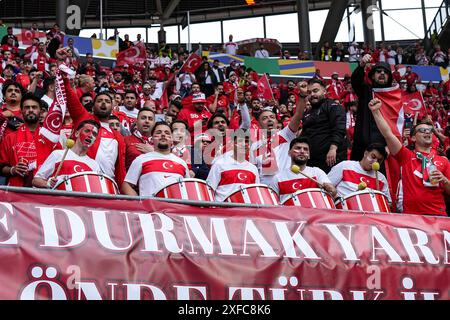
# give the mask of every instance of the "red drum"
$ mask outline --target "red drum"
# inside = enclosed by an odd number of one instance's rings
[[[232,193],[227,197],[226,196],[225,202],[236,203],[254,204],[269,205],[279,205],[279,198],[275,191],[266,185],[260,184],[250,184],[252,185],[241,186],[239,190]]]
[[[391,213],[389,206],[388,199],[382,192],[373,190],[369,190],[367,191],[361,191],[355,192],[342,199],[336,201],[336,208],[339,209],[346,210],[365,211],[383,213]]]
[[[214,189],[208,185],[205,181],[198,179],[189,179],[181,179],[177,182],[172,183],[166,186],[156,193],[154,197],[162,198],[179,199],[186,200],[209,201],[214,201]]]
[[[323,190],[318,188],[307,188],[309,189],[298,190],[282,203],[282,205],[289,206],[298,206],[306,208],[334,209],[336,208],[332,197],[330,194]]]
[[[62,181],[55,185],[54,189],[67,191],[86,192],[91,193],[114,194],[120,194],[119,190],[115,181],[109,177],[103,174],[95,172],[82,172],[74,174],[67,177]]]

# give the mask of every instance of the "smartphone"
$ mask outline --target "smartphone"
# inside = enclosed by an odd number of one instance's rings
[[[406,129],[411,129],[413,124],[413,118],[405,118],[405,122],[404,127]]]

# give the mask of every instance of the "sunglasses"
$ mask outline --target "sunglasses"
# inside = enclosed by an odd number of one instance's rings
[[[376,69],[375,72],[379,73],[383,73],[381,72],[386,73],[386,70],[382,69]]]
[[[432,130],[431,128],[420,128],[415,131],[425,134],[429,134],[433,131]]]

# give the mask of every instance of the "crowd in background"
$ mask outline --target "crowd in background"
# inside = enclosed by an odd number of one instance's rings
[[[268,109],[275,113],[277,130],[286,128],[295,115],[303,79],[270,81],[273,99],[263,99],[258,88],[260,76],[253,70],[235,61],[224,67],[218,60],[211,62],[204,56],[200,66],[195,72],[182,67],[191,52],[162,43],[155,47],[147,46],[147,62],[106,68],[90,54],[82,57],[72,41],[68,39],[63,62],[57,52],[63,46],[65,36],[56,23],[53,28],[47,31],[47,42],[33,41],[33,45],[23,50],[18,50],[18,41],[10,28],[1,41],[0,85],[2,89],[2,120],[4,124],[0,138],[3,142],[9,133],[16,131],[24,121],[17,107],[26,94],[31,93],[41,99],[43,108],[40,118],[41,125],[46,118],[46,113],[55,101],[55,81],[58,64],[63,63],[76,72],[76,76],[69,81],[85,111],[92,113],[96,96],[107,91],[112,97],[113,110],[108,120],[110,127],[123,137],[137,136],[138,140],[122,154],[128,168],[136,156],[153,150],[150,132],[157,121],[164,121],[172,127],[174,144],[172,152],[177,156],[186,157],[187,149],[197,143],[210,143],[211,138],[204,134],[194,136],[194,123],[200,120],[202,128],[237,129],[243,123],[242,104],[247,105],[250,118],[250,130],[261,130],[259,115]],[[366,55],[371,55],[373,64],[386,63],[393,68],[392,76],[394,84],[399,83],[403,90],[411,92],[422,90],[428,120],[433,122],[437,153],[447,157],[450,145],[449,105],[450,97],[450,81],[422,84],[419,76],[409,66],[402,76],[397,65],[409,64],[418,65],[437,65],[445,68],[449,65],[450,49],[444,50],[436,43],[428,56],[420,42],[406,51],[399,46],[387,46],[380,44],[375,48],[354,42],[345,48],[341,43],[333,45],[326,43],[321,47],[319,61],[358,62]],[[345,132],[344,143],[348,160],[353,146],[359,104],[358,97],[353,88],[350,73],[342,78],[335,72],[330,79],[324,79],[318,70],[313,78],[323,82],[327,97],[345,114]],[[120,50],[124,51],[143,42],[139,34],[135,41],[125,34],[123,40],[117,32],[112,38],[119,37]],[[233,54],[238,49],[231,36],[228,42],[211,50]],[[189,167],[192,176],[205,179],[207,175],[208,164]],[[69,112],[65,116],[62,134],[67,138],[75,129]],[[143,124],[136,120],[142,108],[150,109],[155,116]],[[403,133],[404,145],[411,146],[411,131],[406,129]],[[261,58],[267,57],[267,52],[262,45],[254,55]],[[285,59],[293,58],[288,50],[283,50],[280,55]],[[301,52],[295,58],[310,59],[309,53]],[[6,91],[12,82],[19,90],[11,93]],[[178,132],[183,130],[192,136],[188,139]],[[213,121],[224,120],[221,125]],[[303,131],[300,125],[298,136]],[[194,109],[200,103],[200,109]]]

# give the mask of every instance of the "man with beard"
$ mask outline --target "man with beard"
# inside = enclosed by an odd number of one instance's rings
[[[272,109],[263,109],[258,116],[259,125],[261,129],[258,141],[251,146],[251,153],[252,161],[256,161],[262,183],[269,185],[276,174],[281,170],[289,168],[291,160],[288,155],[289,147],[289,143],[296,137],[307,102],[307,88],[305,81],[298,84],[300,94],[297,103],[296,110],[286,127],[281,130],[277,130],[278,122],[276,114]]]
[[[125,92],[124,105],[119,107],[119,111],[116,115],[120,120],[122,128],[127,132],[123,134],[129,135],[131,132],[131,127],[136,121],[138,114],[137,104],[138,102],[138,94],[134,91],[130,90]]]
[[[359,161],[362,157],[367,146],[372,143],[377,143],[386,144],[385,140],[377,127],[373,116],[368,107],[368,103],[372,100],[373,95],[372,88],[388,88],[392,86],[393,77],[390,66],[386,63],[380,62],[376,64],[371,68],[366,77],[366,67],[373,58],[369,55],[365,55],[361,60],[359,65],[354,71],[351,78],[352,86],[357,96],[359,101],[357,110],[354,135],[354,141],[351,154],[351,160]]]
[[[1,172],[3,176],[9,177],[8,186],[31,187],[32,177],[32,172],[37,166],[37,158],[36,145],[39,135],[39,118],[41,111],[41,100],[32,94],[27,92],[23,97],[20,103],[20,107],[22,114],[24,124],[19,127],[17,131],[11,133],[5,137],[0,146],[0,164]]]
[[[344,161],[333,167],[328,174],[328,177],[333,185],[336,187],[339,197],[345,197],[358,190],[358,185],[362,182],[366,183],[367,188],[376,190],[376,179],[378,179],[380,190],[388,199],[391,202],[388,183],[386,178],[380,171],[378,174],[378,178],[373,168],[373,163],[377,162],[380,164],[384,161],[387,155],[384,145],[375,143],[368,146],[364,153],[364,157],[359,161]]]
[[[4,99],[5,103],[2,108],[2,116],[5,121],[0,128],[0,141],[4,138],[10,133],[15,131],[22,125],[23,121],[23,114],[21,108],[21,102],[24,91],[21,85],[17,83],[12,81],[8,81],[3,85],[2,92]]]
[[[239,119],[240,123],[235,121],[234,127],[230,127],[230,122],[225,114],[221,112],[214,113],[208,122],[208,130],[211,136],[215,137],[215,139],[220,139],[214,142],[216,146],[212,151],[211,158],[215,157],[224,153],[231,149],[231,142],[229,139],[230,137],[226,135],[228,128],[235,130],[239,129],[246,130],[250,128],[250,116],[247,104],[243,100],[243,92],[242,88],[238,89],[238,105],[234,112],[239,112]]]
[[[215,59],[213,63],[212,70],[216,76],[217,79],[219,83],[223,83],[225,80],[225,75],[223,69],[219,66],[220,62],[219,60]]]
[[[32,182],[34,187],[41,188],[53,188],[59,182],[63,181],[64,178],[76,173],[83,172],[100,172],[100,168],[96,162],[86,154],[88,150],[91,147],[97,137],[100,126],[98,123],[92,120],[87,120],[80,123],[75,133],[75,143],[73,147],[69,149],[58,176],[55,176],[57,169],[62,161],[65,150],[54,150],[44,162],[37,172]]]
[[[411,131],[411,138],[414,143],[414,150],[406,149],[394,134],[380,110],[382,104],[379,99],[374,99],[369,102],[369,107],[373,115],[377,126],[386,141],[390,153],[398,163],[401,168],[402,175],[399,193],[399,202],[403,205],[402,212],[408,214],[417,214],[447,216],[446,211],[445,196],[450,195],[450,165],[448,159],[437,155],[435,150],[432,149],[433,123],[424,121],[419,122]]]
[[[313,166],[318,167],[327,173],[336,164],[346,159],[346,149],[345,145],[346,127],[346,117],[345,112],[342,106],[332,100],[325,98],[326,90],[323,82],[317,79],[311,79],[308,84],[309,100],[311,104],[311,109],[305,112],[303,119],[302,136],[307,138],[310,143],[310,157],[309,164]]]
[[[297,165],[303,173],[311,177],[323,185],[323,188],[334,197],[336,194],[336,190],[324,171],[316,167],[306,166],[310,156],[310,145],[307,138],[299,137],[290,142],[288,155],[291,159],[291,165]],[[307,178],[303,175],[295,173],[289,168],[285,168],[276,175],[270,185],[277,193],[280,197],[281,202],[285,201],[288,197],[297,191],[310,188],[319,188],[317,183]]]
[[[124,139],[126,147],[125,161],[126,169],[128,170],[131,164],[136,158],[142,154],[153,151],[152,143],[151,138],[151,132],[155,124],[155,113],[151,109],[147,108],[142,108],[138,113],[136,122],[131,135],[125,137]]]
[[[172,153],[171,150],[173,143],[172,136],[172,132],[169,126],[164,122],[158,122],[154,127],[151,133],[154,146],[154,151],[140,155],[133,161],[128,171],[124,182],[121,189],[123,194],[134,196],[152,196],[164,187],[171,183],[178,181],[181,178],[189,178],[189,170],[185,161]]]
[[[194,129],[198,126],[201,130],[203,132],[207,130],[207,124],[212,115],[206,107],[206,101],[204,93],[193,94],[192,103],[192,108],[187,108],[183,107],[183,110],[179,113],[177,118],[184,121],[188,124],[189,128],[188,128],[192,138],[193,137]]]
[[[120,188],[126,173],[125,168],[125,144],[123,138],[119,132],[110,128],[109,123],[109,117],[112,112],[112,96],[106,92],[99,93],[94,99],[93,114],[89,113],[82,105],[79,100],[76,93],[71,87],[69,79],[64,76],[64,84],[67,97],[67,107],[73,120],[74,128],[80,123],[85,120],[92,119],[100,124],[99,137],[88,151],[88,155],[97,161],[102,171],[107,175],[115,179]],[[59,50],[59,54],[63,54],[64,51]]]
[[[227,117],[229,114],[229,100],[227,96],[225,95],[223,85],[222,83],[218,83],[216,86],[215,90],[215,94],[208,97],[207,100],[207,104],[211,113],[214,113],[221,110]]]
[[[250,121],[250,118],[246,119],[249,117],[248,110],[249,106],[251,106],[251,102],[247,102],[243,88],[238,88],[236,93],[237,95],[236,106],[234,109],[232,114],[230,124],[229,122],[230,129],[237,129],[241,127],[243,121]],[[246,129],[250,128],[250,124],[249,123],[248,126],[247,126],[242,129]],[[247,117],[244,119],[243,116]]]
[[[33,67],[42,72],[48,71],[49,65],[50,56],[46,53],[46,48],[44,43],[40,42],[38,46],[38,50],[31,55],[30,59],[33,63]]]
[[[171,100],[169,104],[169,106],[166,112],[166,115],[175,118],[177,118],[178,115],[183,108],[183,107],[180,101],[176,100]]]

